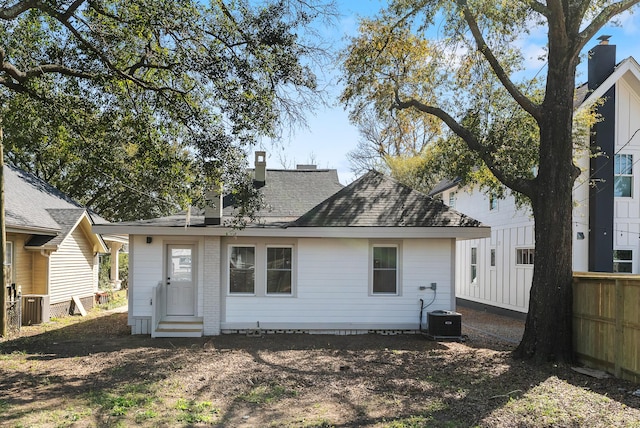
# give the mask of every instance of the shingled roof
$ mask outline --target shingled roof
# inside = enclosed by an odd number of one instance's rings
[[[341,189],[343,185],[339,183],[338,175],[336,169],[311,169],[279,170],[267,169],[265,184],[259,188],[266,206],[258,212],[258,216],[267,220],[276,218],[292,220],[300,216]],[[232,200],[225,197],[223,216],[233,216]]]
[[[26,246],[33,248],[58,245],[74,227],[86,212],[84,207],[54,187],[30,173],[6,164],[4,168],[5,192],[5,222],[8,230],[19,230],[33,235]]]
[[[480,222],[449,208],[441,202],[408,187],[378,172],[370,171],[299,218],[290,225],[296,227],[474,227],[483,226]]]

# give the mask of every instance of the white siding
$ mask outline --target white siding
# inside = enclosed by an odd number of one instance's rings
[[[62,242],[57,251],[51,253],[49,260],[50,266],[50,274],[49,291],[51,304],[69,301],[74,296],[84,297],[92,295],[96,287],[94,272],[96,261],[91,243],[84,234],[79,226]]]
[[[431,289],[419,290],[419,286],[427,286],[433,282],[437,283],[436,299],[424,312],[438,309],[453,310],[452,279],[453,239],[412,239],[392,241],[399,244],[401,257],[400,296],[371,295],[369,291],[370,244],[382,242],[363,239],[328,239],[300,239],[295,242],[297,258],[295,259],[297,278],[293,296],[229,296],[225,285],[223,289],[224,313],[222,328],[255,327],[259,322],[261,327],[280,326],[288,328],[318,328],[323,329],[356,328],[418,328],[421,297],[426,303],[431,303],[434,293]],[[268,239],[253,239],[258,247],[271,243]],[[223,278],[226,285],[226,257],[223,257]]]
[[[133,260],[130,276],[130,285],[131,289],[129,309],[131,318],[151,317],[152,311],[151,304],[153,289],[157,284],[165,280],[165,249],[167,244],[187,243],[196,245],[196,253],[198,258],[196,278],[197,296],[198,301],[197,308],[197,315],[202,316],[204,304],[203,293],[203,276],[204,256],[203,239],[194,240],[190,238],[185,240],[175,236],[150,236],[152,243],[146,243],[147,236],[137,235],[130,235],[130,253]]]
[[[616,86],[616,113],[617,117],[616,126],[616,152],[633,155],[633,194],[631,198],[615,198],[614,205],[614,249],[633,250],[633,273],[640,272],[640,186],[640,132],[640,99],[630,85],[623,78]]]
[[[220,241],[220,237],[205,237],[204,248],[204,261],[200,264],[204,266],[203,297],[201,300],[203,303],[203,313],[204,335],[216,335],[220,333],[221,311],[220,303],[221,299],[221,263],[220,259],[221,255]]]

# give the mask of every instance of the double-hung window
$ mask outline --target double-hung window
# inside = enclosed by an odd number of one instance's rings
[[[615,154],[614,171],[614,196],[619,197],[632,197],[633,193],[633,155],[629,154]]]
[[[398,246],[394,245],[374,245],[372,250],[373,256],[373,275],[372,294],[398,294]]]
[[[4,257],[5,257],[4,262],[4,270],[5,284],[9,285],[14,282],[13,273],[13,242],[7,241],[6,243]]]
[[[633,250],[614,250],[613,255],[613,272],[620,273],[632,273],[633,255]]]
[[[229,257],[229,292],[232,293],[255,294],[255,247],[251,246],[231,246]]]
[[[456,202],[456,193],[457,192],[453,191],[449,193],[449,204],[448,204],[450,208],[455,208]]]
[[[533,265],[534,261],[535,249],[533,248],[522,248],[516,250],[516,263],[519,265]]]
[[[292,292],[292,247],[267,247],[267,265],[266,269],[267,281],[267,285],[266,290],[267,294],[286,294],[290,295]]]
[[[477,247],[472,247],[471,250],[470,271],[471,279],[471,283],[473,284],[477,284],[478,269],[477,258]]]

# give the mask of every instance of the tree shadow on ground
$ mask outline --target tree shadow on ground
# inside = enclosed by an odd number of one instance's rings
[[[253,337],[236,334],[192,339],[152,339],[148,336],[131,336],[126,325],[126,314],[112,314],[38,334],[0,342],[0,359],[10,361],[16,369],[0,360],[0,414],[4,406],[14,410],[2,414],[5,423],[18,422],[35,408],[56,410],[62,397],[82,397],[91,404],[92,394],[116,393],[129,385],[151,385],[159,390],[161,401],[177,396],[204,401],[218,400],[221,408],[219,426],[282,423],[294,417],[317,417],[319,427],[323,420],[316,405],[325,405],[338,412],[327,419],[331,426],[363,426],[408,421],[405,426],[462,426],[485,425],[502,418],[503,425],[535,426],[503,415],[503,410],[532,391],[565,382],[573,386],[577,393],[591,391],[633,409],[640,409],[640,399],[627,393],[634,387],[629,383],[614,379],[596,380],[571,371],[567,366],[550,365],[536,366],[509,357],[513,345],[472,337],[467,343],[429,341],[420,335],[384,336],[380,335],[340,336],[297,334],[277,334]],[[119,421],[103,407],[92,412],[94,425],[105,426]],[[166,394],[167,383],[175,388],[174,395]]]

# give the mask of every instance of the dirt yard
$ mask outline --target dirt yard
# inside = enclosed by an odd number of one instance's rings
[[[379,335],[341,336],[279,334],[256,337],[233,335],[195,339],[154,339],[144,336],[129,336],[125,313],[93,312],[86,318],[75,317],[43,326],[23,328],[21,336],[0,342],[0,426],[16,427],[211,426],[236,427],[456,427],[461,426],[514,427],[552,426],[557,427],[640,427],[640,398],[633,394],[640,386],[618,380],[590,378],[563,366],[534,367],[510,358],[512,323],[493,324],[503,331],[486,333],[487,317],[476,316],[477,324],[464,326],[469,339],[466,343],[428,341],[420,335],[383,336]],[[463,322],[474,314],[463,314]]]

